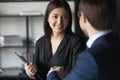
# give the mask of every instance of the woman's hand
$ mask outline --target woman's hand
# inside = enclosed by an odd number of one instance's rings
[[[35,75],[37,71],[36,65],[35,65],[31,63],[25,63],[25,69],[26,73],[30,78],[35,79]]]

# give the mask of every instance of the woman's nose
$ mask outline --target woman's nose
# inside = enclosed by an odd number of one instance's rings
[[[57,20],[57,23],[61,24],[63,22],[63,18],[61,17],[60,16]]]

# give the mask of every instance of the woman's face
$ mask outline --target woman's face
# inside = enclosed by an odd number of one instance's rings
[[[67,11],[63,8],[56,8],[52,10],[48,17],[48,22],[52,30],[53,35],[55,33],[61,34],[59,33],[64,33],[66,28],[68,25],[68,21],[69,19]]]

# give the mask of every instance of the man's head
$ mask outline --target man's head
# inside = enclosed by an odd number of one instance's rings
[[[112,29],[112,25],[114,22],[114,20],[116,16],[116,4],[115,0],[80,0],[79,8],[79,12],[83,14],[88,21],[94,29],[101,31],[102,30],[107,30]],[[82,23],[81,24],[80,22],[81,26],[83,26]]]

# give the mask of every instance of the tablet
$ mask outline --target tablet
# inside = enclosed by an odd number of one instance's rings
[[[25,63],[29,63],[24,57],[20,55],[16,52],[14,53]]]

